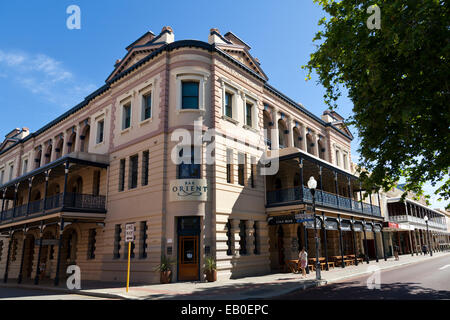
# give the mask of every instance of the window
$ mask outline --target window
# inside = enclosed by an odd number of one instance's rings
[[[14,165],[12,165],[14,164],[10,165],[9,180],[10,182],[13,178]]]
[[[251,165],[250,180],[250,184],[253,189],[255,186],[255,177],[257,172],[256,171],[257,168],[256,163],[256,159],[255,157],[251,157]]]
[[[131,242],[130,251],[130,259],[136,258],[135,257],[134,251],[135,247],[135,243],[133,242]],[[124,259],[128,259],[128,242],[124,248]]]
[[[225,95],[225,115],[230,118],[234,117],[233,116],[233,94],[226,92]]]
[[[142,259],[148,258],[147,257],[147,246],[146,242],[147,238],[147,223],[148,222],[144,221],[140,223],[140,240],[141,238],[140,247],[139,257]]]
[[[149,169],[149,151],[145,151],[143,152],[142,167],[142,186],[144,186],[148,185]]]
[[[133,189],[137,187],[138,181],[138,155],[137,155],[130,157],[129,170],[129,189]]]
[[[142,100],[142,112],[141,121],[151,118],[152,114],[151,112],[152,102],[152,97],[151,93],[147,93],[149,94],[143,95]]]
[[[247,254],[247,250],[246,245],[247,247],[246,236],[246,221],[241,219],[239,227],[240,229],[239,235],[240,237],[239,245],[240,243],[240,249],[239,254],[241,255],[245,255]]]
[[[348,162],[347,158],[348,160],[348,156],[349,155],[345,154],[343,156],[343,163],[344,169],[348,169]]]
[[[0,173],[0,184],[1,186],[4,182],[4,176],[5,172],[3,169]]]
[[[259,234],[258,225],[256,221],[254,223],[253,229],[254,227],[254,254],[256,255],[260,254],[259,247]]]
[[[231,226],[231,222],[229,218],[226,224],[226,226],[227,234],[226,232],[227,238],[227,255],[232,255],[232,239],[231,234],[232,236]]]
[[[182,84],[182,109],[199,109],[199,82],[187,81],[183,81]]]
[[[253,111],[253,104],[252,104],[248,102],[246,104],[246,120],[245,124],[250,127],[254,126],[253,125],[252,115]]]
[[[4,241],[0,240],[0,260],[1,262],[3,251],[3,242]]]
[[[122,130],[124,130],[130,127],[131,125],[131,101],[123,106],[122,121]]]
[[[125,159],[121,159],[120,161],[119,176],[119,191],[124,191],[125,173]]]
[[[339,156],[339,151],[337,150],[335,151],[336,157],[336,166],[340,166],[339,158],[340,154]]]
[[[233,183],[233,166],[232,168],[233,160],[233,150],[229,149],[227,149],[226,170],[227,179],[227,183]]]
[[[101,120],[97,122],[97,132],[96,143],[98,144],[103,142],[104,140],[104,120]]]
[[[18,240],[15,237],[12,241],[11,246],[11,253],[10,257],[11,261],[12,262],[16,261],[17,253]]]
[[[191,178],[196,179],[200,179],[200,164],[195,164],[195,147],[191,145],[191,156],[190,163],[186,163],[186,165],[183,160],[178,166],[178,179],[187,179]],[[179,154],[180,158],[184,157],[183,156],[183,148],[181,148]]]
[[[93,194],[94,196],[98,196],[100,193],[100,178],[101,172],[99,170],[95,170],[97,171],[94,171],[93,182]]]
[[[245,184],[245,155],[241,153],[239,153],[238,156],[238,184],[242,186],[246,185]]]
[[[27,173],[28,165],[28,159],[25,159],[23,163],[22,174],[23,175]]]
[[[96,245],[95,247],[96,239],[96,230],[94,227],[93,229],[89,229],[88,243],[88,247],[87,258],[89,260],[95,259],[95,253]]]
[[[116,224],[115,227],[114,246],[113,258],[115,259],[119,259],[120,257],[120,250],[121,244],[120,246],[121,238],[121,226],[120,224]]]

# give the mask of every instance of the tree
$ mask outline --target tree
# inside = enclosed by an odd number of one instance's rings
[[[430,182],[434,187],[438,181],[444,183],[435,193],[447,201],[450,196],[450,180],[448,176],[450,165],[450,106],[449,91],[450,11],[446,0],[342,0],[338,2],[333,0],[313,0],[330,16],[319,21],[322,30],[315,35],[316,50],[305,67],[308,71],[308,80],[314,70],[318,74],[319,82],[326,88],[325,101],[330,108],[335,108],[343,88],[347,89],[349,97],[353,103],[353,114],[346,122],[355,126],[361,139],[361,144],[358,150],[361,156],[359,167],[367,169],[361,173],[364,186],[369,189],[382,187],[386,190],[391,189],[403,176],[406,180],[405,190],[415,192],[418,196],[423,195],[423,183]],[[381,20],[380,29],[373,28],[374,12],[366,9],[373,5],[379,6]]]

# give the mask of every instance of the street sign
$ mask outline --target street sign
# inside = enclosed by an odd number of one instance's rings
[[[133,223],[128,223],[130,224],[126,224],[125,231],[125,242],[134,242],[135,238],[135,224]]]

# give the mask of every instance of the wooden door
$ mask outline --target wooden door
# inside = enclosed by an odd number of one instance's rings
[[[199,235],[195,236],[179,236],[179,255],[178,253],[179,268],[178,273],[179,271],[178,279],[181,281],[190,281],[199,280],[199,256],[198,247]]]

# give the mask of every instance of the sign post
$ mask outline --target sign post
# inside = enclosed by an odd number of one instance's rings
[[[126,290],[127,294],[129,290],[130,267],[131,249],[131,243],[134,242],[135,236],[134,237],[135,228],[135,224],[133,223],[129,223],[131,224],[126,224],[125,233],[125,240],[128,244],[128,259],[127,278]]]

